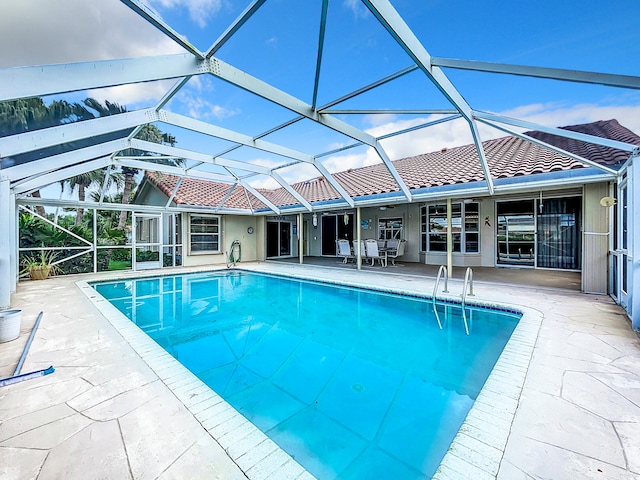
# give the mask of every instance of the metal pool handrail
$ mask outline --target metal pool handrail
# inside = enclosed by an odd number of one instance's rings
[[[462,304],[463,310],[465,305],[467,293],[467,287],[469,287],[469,295],[474,297],[473,288],[473,275],[471,267],[468,267],[466,271],[465,276],[462,297]]]
[[[434,287],[432,298],[432,303],[434,314],[438,323],[440,329],[442,330],[442,325],[436,306],[436,296],[440,280],[443,273],[444,273],[444,277],[445,281],[443,293],[449,293],[447,288],[448,284],[448,275],[446,266],[441,265],[439,269],[436,281]]]
[[[433,296],[434,301],[442,274],[444,273],[444,288],[443,293],[448,293],[448,274],[447,267],[443,265],[441,265],[439,269],[435,285],[434,287]]]
[[[462,313],[465,329],[466,334],[469,335],[470,332],[468,322],[466,316],[465,308],[467,293],[467,287],[469,287],[469,295],[474,297],[473,288],[473,275],[471,267],[468,267],[466,271],[465,276],[463,288],[462,299],[461,303]]]

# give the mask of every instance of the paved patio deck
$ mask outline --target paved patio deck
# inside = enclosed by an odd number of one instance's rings
[[[251,430],[210,391],[203,390],[197,381],[180,371],[176,374],[171,359],[164,358],[131,327],[114,324],[82,292],[75,281],[140,276],[126,271],[96,275],[60,277],[38,282],[22,282],[12,300],[12,308],[23,309],[22,335],[18,340],[0,345],[0,376],[10,376],[38,312],[45,313],[22,372],[55,365],[55,374],[0,388],[0,479],[176,478],[311,478],[299,466],[265,439]],[[497,371],[483,391],[485,402],[471,413],[439,470],[439,478],[562,479],[593,478],[640,479],[640,341],[622,310],[606,296],[585,295],[566,289],[492,282],[476,279],[475,301],[509,304],[533,312],[542,320],[538,327],[522,330],[517,347],[504,356],[510,370]],[[427,294],[433,290],[433,276],[398,274],[403,268],[372,271],[268,262],[240,265],[250,269],[348,282],[355,284]],[[460,294],[463,283],[457,278],[450,282],[451,297]],[[516,380],[519,375],[524,382],[521,392]]]

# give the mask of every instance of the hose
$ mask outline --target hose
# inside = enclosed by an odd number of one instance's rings
[[[236,265],[235,264],[241,262],[241,245],[239,240],[235,240],[231,243],[228,259],[228,268],[230,264]],[[237,255],[235,254],[237,249]]]

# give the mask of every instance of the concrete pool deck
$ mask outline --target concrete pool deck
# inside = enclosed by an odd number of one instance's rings
[[[0,388],[0,477],[4,479],[51,478],[312,478],[298,465],[246,425],[192,378],[171,374],[174,365],[137,336],[135,330],[121,333],[82,292],[75,282],[141,276],[141,272],[112,272],[105,274],[59,277],[39,282],[22,282],[12,300],[12,308],[23,309],[22,337],[0,345],[0,377],[12,373],[37,314],[42,310],[45,314],[22,371],[26,372],[55,365],[55,374]],[[488,402],[478,409],[474,408],[438,473],[439,478],[561,479],[588,478],[640,479],[640,341],[623,312],[610,298],[542,287],[476,282],[474,301],[506,304],[540,313],[541,324],[520,334],[518,349],[504,357],[510,370],[501,370],[484,393]],[[269,262],[240,265],[247,269],[330,280],[430,295],[435,278],[386,272],[360,271]],[[462,292],[462,281],[450,280],[451,298]],[[514,375],[521,375],[524,385],[514,399]],[[145,272],[144,276],[171,273],[169,269]],[[148,353],[159,357],[149,362]]]

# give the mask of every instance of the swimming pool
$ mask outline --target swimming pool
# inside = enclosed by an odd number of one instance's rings
[[[432,476],[517,323],[518,315],[475,308],[466,309],[468,336],[457,305],[437,305],[442,328],[438,326],[431,301],[258,274],[227,272],[99,283],[93,286],[176,358],[273,439],[279,445],[318,478],[423,478]]]

